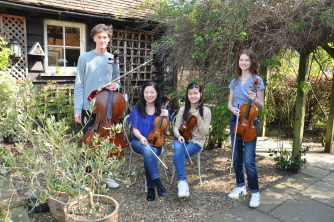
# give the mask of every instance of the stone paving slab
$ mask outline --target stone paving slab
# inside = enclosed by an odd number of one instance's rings
[[[324,181],[329,183],[334,184],[334,173],[332,173],[328,175],[322,179]]]
[[[236,206],[228,211],[216,216],[216,217],[210,220],[207,221],[211,222],[234,222],[238,221],[245,222],[275,222],[279,221],[257,210],[240,204]]]
[[[334,207],[334,194],[333,189],[334,191],[334,185],[326,182],[320,181],[317,182],[305,190],[300,193],[304,196],[320,202],[328,205]],[[332,209],[333,210],[334,212],[334,209]],[[334,222],[334,217],[333,220]]]
[[[334,171],[334,163],[333,159],[329,158],[325,158],[316,154],[312,154],[308,153],[306,155],[306,159],[308,163],[319,168],[325,169],[330,171]]]
[[[334,216],[334,212],[333,208],[326,205],[318,202],[299,195],[296,195],[293,199],[289,200],[271,212],[270,215],[276,218],[285,222],[290,222],[294,221],[303,222],[329,222],[333,221]]]
[[[267,137],[258,137],[257,139],[257,143],[256,148],[257,146],[257,151],[259,150],[266,149],[267,151],[270,149],[277,149],[277,148],[282,146],[282,143],[277,143],[277,141],[275,140],[273,140]],[[283,142],[283,149],[291,150],[292,148],[291,144],[286,142]],[[231,141],[230,137],[226,140],[225,145],[225,146],[230,147],[231,147]]]
[[[321,179],[330,174],[332,172],[330,171],[316,167],[312,166],[309,166],[305,168],[306,169],[301,170],[301,173],[311,176],[316,178]]]
[[[30,222],[29,218],[24,207],[20,206],[22,207],[13,208],[8,211],[10,212],[7,212],[7,210],[4,211],[2,215],[3,215],[2,219],[0,216],[0,221],[3,220],[5,222]]]
[[[280,184],[282,185],[295,188],[295,189],[299,190],[299,192],[303,190],[313,184],[317,181],[320,179],[318,179],[307,175],[301,174],[295,174],[291,176],[286,180]]]
[[[320,152],[319,157],[329,158],[333,160],[334,160],[334,155],[331,155],[327,153],[321,153]]]
[[[0,186],[0,209],[6,209],[24,205],[24,201],[18,197],[16,190],[12,185],[4,185],[3,182]]]
[[[279,184],[272,186],[272,189],[277,189],[282,192],[286,193],[293,196],[299,193],[300,191],[300,190],[294,187],[290,187],[285,185],[286,184],[279,183],[281,184]]]
[[[273,189],[269,188],[268,189],[260,193],[260,206],[256,209],[258,210],[265,213],[268,213],[278,206],[285,202],[291,198],[291,195],[288,194],[277,189]]]

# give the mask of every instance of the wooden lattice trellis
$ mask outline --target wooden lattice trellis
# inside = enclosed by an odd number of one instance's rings
[[[26,18],[24,17],[10,15],[0,14],[0,32],[2,36],[8,36],[9,38],[10,39],[14,37],[19,41],[20,41],[22,48],[21,46],[22,54],[23,56],[21,60],[16,63],[12,62],[10,64],[8,68],[7,69],[15,78],[20,79],[25,79],[26,77],[27,59],[27,51],[26,28]]]
[[[120,69],[121,75],[133,69],[142,64],[153,57],[150,53],[152,46],[153,40],[153,36],[149,34],[137,32],[120,30],[113,30],[112,45],[114,49],[119,51],[121,56],[120,65]],[[148,65],[133,73],[130,77],[131,81],[151,81],[153,73],[153,67],[152,63]]]

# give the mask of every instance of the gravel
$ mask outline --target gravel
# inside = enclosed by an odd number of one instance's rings
[[[121,185],[116,189],[110,189],[107,194],[117,200],[120,206],[118,214],[118,221],[202,221],[210,219],[223,212],[231,208],[235,205],[240,202],[244,203],[248,205],[250,199],[249,194],[237,200],[229,200],[228,195],[236,186],[234,172],[229,176],[231,149],[227,147],[210,150],[203,150],[201,153],[201,174],[203,183],[201,186],[198,174],[197,163],[197,156],[192,157],[195,167],[191,166],[188,160],[186,166],[187,181],[191,190],[189,198],[177,198],[177,179],[176,174],[171,185],[170,183],[173,167],[172,157],[173,153],[172,146],[173,138],[167,135],[164,147],[166,159],[165,163],[168,167],[167,176],[165,174],[164,168],[160,163],[159,165],[161,180],[167,191],[167,196],[161,197],[156,194],[156,200],[151,202],[146,201],[145,184],[145,177],[142,156],[132,152],[128,146],[123,156],[127,159],[119,169],[120,177],[115,180]],[[276,183],[284,179],[287,174],[277,169],[275,161],[261,156],[256,157],[259,176],[259,181],[260,191],[264,190]],[[56,221],[50,212],[40,214],[32,213],[28,214],[31,221]],[[134,175],[129,176],[130,182],[130,186],[126,187],[123,183],[129,170],[129,157],[131,153],[132,159],[130,168]],[[19,195],[24,196],[24,190],[20,190]],[[16,181],[21,181],[21,186],[23,182],[22,179],[16,179]],[[20,183],[16,183],[16,188]]]

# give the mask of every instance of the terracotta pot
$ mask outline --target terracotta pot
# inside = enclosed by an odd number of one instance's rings
[[[69,200],[69,197],[67,193],[63,192],[57,191],[57,193],[55,196],[51,197],[48,198],[48,204],[53,216],[55,217],[58,222],[64,222],[65,220],[65,216],[64,209],[66,206]]]
[[[71,212],[72,212],[72,207],[78,203],[79,202],[75,201],[71,202],[68,206],[64,208],[65,217],[65,221],[68,222],[82,222],[80,221],[89,222],[117,222],[118,220],[118,214],[119,206],[117,201],[111,197],[103,195],[96,195],[98,194],[92,196],[94,201],[98,199],[101,200],[107,201],[112,203],[115,205],[115,209],[112,213],[107,216],[106,217],[92,220],[78,219],[73,216],[75,215],[68,213]],[[87,202],[89,199],[89,197],[85,197],[83,200],[83,202]]]

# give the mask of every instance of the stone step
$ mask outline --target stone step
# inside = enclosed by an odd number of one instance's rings
[[[13,185],[9,183],[9,178],[7,177],[2,176],[1,178],[0,176],[0,209],[5,209],[12,208],[25,205],[24,204],[24,201],[20,198],[19,197]]]
[[[20,207],[18,207],[7,210],[2,210],[2,214],[0,214],[0,221],[9,222],[30,222],[28,215],[25,208],[22,206]]]

